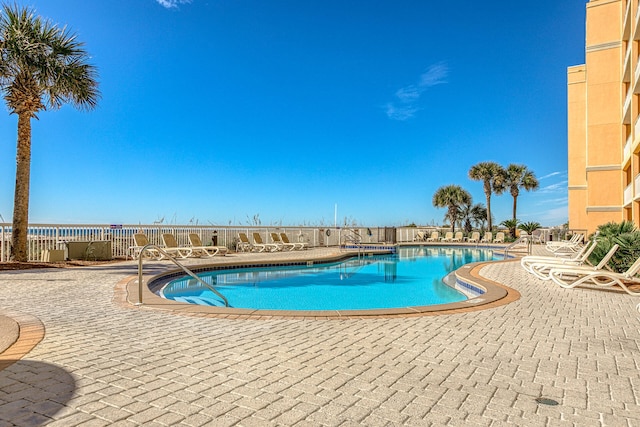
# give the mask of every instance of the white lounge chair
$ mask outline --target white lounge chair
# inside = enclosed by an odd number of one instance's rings
[[[473,243],[478,243],[480,238],[480,233],[474,230],[468,240],[468,242]]]
[[[162,238],[164,245],[163,250],[170,255],[181,258],[187,258],[193,254],[193,248],[184,246],[186,247],[179,246],[176,239],[174,235],[169,233],[163,233]]]
[[[236,245],[236,249],[237,251],[246,252],[254,251],[255,250],[264,251],[264,246],[261,248],[257,247],[249,241],[249,240],[246,234],[242,232],[238,233],[239,240]]]
[[[131,255],[132,259],[138,259],[142,250],[145,246],[149,244],[148,238],[145,234],[141,233],[135,233],[133,236],[134,244],[128,248],[128,251]],[[156,249],[148,248],[145,252],[144,256],[153,259],[160,259],[161,257],[160,253]]]
[[[564,258],[556,256],[542,256],[528,255],[521,258],[521,266],[528,272],[532,273],[532,266],[534,265],[539,269],[546,265],[550,268],[554,266],[569,265],[581,265],[585,263],[590,255],[597,245],[597,241],[593,240],[583,247],[580,251],[569,258]]]
[[[481,238],[480,243],[491,243],[493,239],[493,235],[492,232],[486,231],[482,239]]]
[[[428,242],[435,242],[439,240],[439,232],[437,231],[433,231],[430,237],[425,240]]]
[[[459,231],[455,233],[455,235],[451,241],[454,242],[462,242],[463,240],[463,232]]]
[[[279,245],[282,249],[293,250],[296,248],[296,245],[292,243],[286,243],[282,240],[281,236],[274,232],[271,232],[270,234],[272,242],[277,245]]]
[[[257,232],[253,232],[252,235],[254,242],[254,246],[258,246],[263,248],[260,252],[267,250],[272,252],[275,251],[282,250],[283,247],[276,244],[263,242],[261,235]]]
[[[570,240],[566,241],[553,241],[547,242],[545,247],[549,251],[554,253],[563,252],[576,252],[580,250],[584,246],[580,243],[583,238],[583,234],[574,234]]]
[[[636,285],[640,285],[640,278],[636,277],[640,269],[640,257],[625,272],[619,273],[603,269],[592,269],[576,267],[560,267],[554,268],[549,271],[549,275],[552,280],[560,286],[564,288],[573,288],[582,284],[593,285],[600,287],[610,287],[616,285],[620,286],[624,291],[631,295],[640,296],[640,291],[633,291],[627,287],[631,284]]]
[[[280,234],[281,239],[284,244],[290,244],[290,243],[295,245],[294,249],[298,250],[307,249],[309,245],[305,242],[291,242],[288,237],[286,233],[282,232]]]
[[[218,254],[225,255],[227,254],[228,250],[225,246],[209,246],[203,245],[199,235],[195,233],[189,233],[188,237],[191,244],[191,248],[193,249],[194,253],[198,253],[202,256],[208,257],[212,257]]]
[[[496,235],[495,240],[494,238],[493,243],[504,243],[505,236],[504,232],[498,232]]]
[[[533,262],[528,267],[528,271],[532,274],[543,280],[548,280],[552,277],[549,276],[549,271],[554,268],[561,268],[565,267],[569,268],[574,267],[592,267],[598,269],[605,268],[607,263],[616,251],[617,247],[612,247],[609,252],[605,255],[595,267],[591,266],[588,261],[588,258],[597,245],[595,242],[586,249],[579,258],[554,258],[545,262]]]
[[[452,242],[453,238],[453,232],[446,232],[444,237],[441,238],[441,241],[444,242]]]

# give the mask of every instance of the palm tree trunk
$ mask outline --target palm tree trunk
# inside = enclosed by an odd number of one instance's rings
[[[517,196],[513,196],[513,219],[516,220],[517,216],[516,217],[517,209]]]
[[[31,126],[29,113],[20,113],[18,116],[18,133],[16,167],[16,177],[12,231],[12,259],[16,261],[24,262],[28,261],[28,221],[29,199],[31,147]]]
[[[490,194],[486,194],[487,210],[487,211],[488,231],[492,231],[492,224],[491,205],[491,198]]]

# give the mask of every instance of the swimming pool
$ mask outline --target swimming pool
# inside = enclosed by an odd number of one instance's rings
[[[467,263],[497,259],[491,250],[459,247],[401,247],[396,254],[374,256],[324,264],[253,268],[237,268],[230,270],[217,270],[199,273],[200,277],[207,283],[212,285],[228,299],[232,307],[262,310],[368,310],[447,304],[462,301],[483,292],[470,286],[456,286],[455,279],[448,285],[442,281],[448,274]],[[188,276],[175,279],[163,286],[159,293],[162,297],[180,302],[213,306],[224,305],[218,296]]]

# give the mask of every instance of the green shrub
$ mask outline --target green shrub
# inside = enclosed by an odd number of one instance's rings
[[[597,236],[598,244],[592,253],[589,258],[589,262],[596,266],[614,244],[618,244],[619,248],[608,263],[608,265],[613,271],[620,272],[626,271],[640,256],[640,233],[632,222],[628,221],[624,221],[620,223],[612,222],[599,226]]]

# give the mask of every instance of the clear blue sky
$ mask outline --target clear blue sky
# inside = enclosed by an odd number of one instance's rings
[[[257,213],[263,225],[333,225],[336,203],[338,220],[373,226],[442,223],[446,210],[432,207],[432,195],[442,185],[457,184],[470,191],[475,202],[486,203],[481,183],[468,179],[468,168],[481,161],[526,164],[540,178],[541,190],[520,193],[518,219],[556,226],[567,221],[567,168],[566,67],[584,62],[585,0],[542,0],[537,2],[386,0],[375,1],[313,0],[111,0],[32,0],[26,3],[42,16],[77,33],[99,70],[102,98],[96,111],[80,112],[67,105],[60,110],[43,112],[33,121],[30,223],[148,224],[165,217],[165,223],[246,224]],[[0,110],[0,214],[8,222],[13,214],[17,116],[9,116],[6,106]],[[491,198],[496,223],[511,217],[512,198],[509,194]]]

